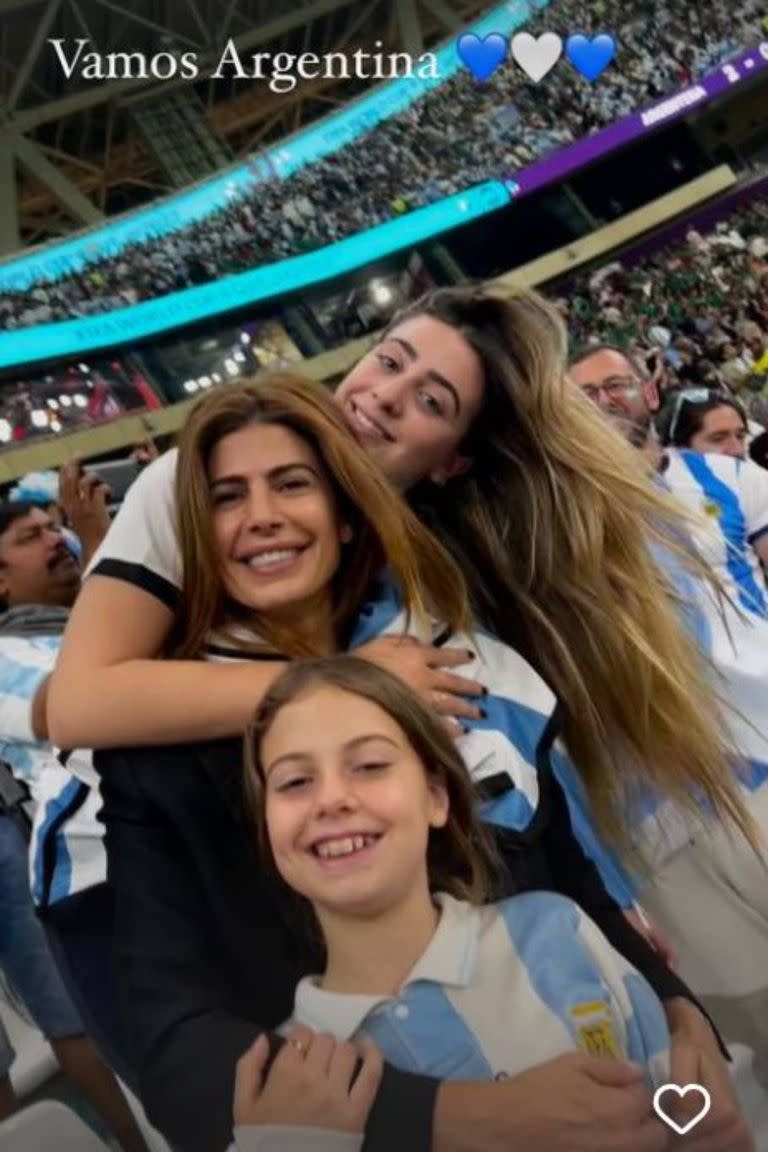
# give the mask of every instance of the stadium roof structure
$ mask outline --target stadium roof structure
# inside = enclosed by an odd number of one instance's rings
[[[371,88],[374,81],[328,78],[301,81],[292,92],[274,94],[267,84],[230,76],[211,78],[211,68],[230,39],[245,59],[255,52],[317,53],[367,51],[406,51],[415,56],[460,31],[488,6],[488,0],[305,0],[304,4],[270,0],[0,0],[0,256],[76,231],[178,189],[295,132]],[[79,40],[86,42],[81,53],[132,53],[148,59],[158,53],[193,56],[200,66],[196,77],[185,78],[180,68],[172,78],[86,79],[61,65],[73,61]],[[163,129],[173,135],[173,147],[159,147]],[[58,40],[61,54],[50,43]]]

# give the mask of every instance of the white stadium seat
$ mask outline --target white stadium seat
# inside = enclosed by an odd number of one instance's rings
[[[24,1108],[0,1125],[0,1147],[3,1152],[110,1152],[109,1147],[71,1110],[57,1101],[43,1101]]]

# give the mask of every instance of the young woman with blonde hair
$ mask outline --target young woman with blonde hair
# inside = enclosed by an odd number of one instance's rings
[[[540,297],[525,293],[506,301],[474,289],[438,291],[396,320],[374,349],[349,374],[334,396],[341,419],[391,483],[400,488],[465,569],[477,618],[520,651],[561,700],[547,735],[554,741],[559,721],[605,840],[624,847],[630,839],[622,793],[640,774],[682,804],[689,804],[691,785],[710,793],[723,814],[743,819],[719,744],[716,715],[695,650],[678,625],[667,579],[648,551],[648,537],[680,548],[677,513],[649,484],[631,455],[564,380],[565,339],[560,322]],[[278,674],[281,664],[259,658],[218,665],[193,659],[155,659],[180,641],[173,625],[180,594],[186,598],[184,620],[201,620],[192,602],[199,577],[202,601],[211,604],[206,575],[189,567],[198,544],[190,540],[186,475],[171,454],[150,466],[134,486],[100,553],[72,618],[50,694],[50,731],[57,742],[98,747],[218,739],[241,731],[254,703]],[[707,1053],[711,1072],[717,1059],[707,1022],[679,999],[686,991],[630,930],[581,862],[573,865],[573,843],[561,790],[547,769],[540,775],[542,819],[516,858],[520,886],[550,886],[572,894],[663,995],[673,1024],[673,1063],[681,1042]],[[470,723],[478,720],[480,685],[455,676],[463,657],[432,643],[410,643],[377,634],[362,654],[396,671],[440,711]],[[203,1133],[181,1117],[180,1092],[207,1092],[205,1077],[187,1063],[183,1078],[168,1075],[160,1030],[144,1046],[148,1072],[157,1087],[156,1104],[181,1147],[196,1147]],[[144,756],[142,770],[115,755],[106,779],[114,791],[107,838],[126,845],[136,817],[126,793],[115,803],[116,784],[154,788],[177,754],[156,749]],[[460,1129],[473,1116],[467,1139],[479,1139],[496,1110],[485,1100],[480,1121],[473,1110],[445,1108]],[[626,1147],[645,1149],[642,1126],[634,1125]],[[173,1049],[183,1063],[185,1028],[175,1027]],[[597,1141],[614,1137],[595,1121],[589,1133]],[[302,639],[302,651],[322,634],[314,630]],[[437,1107],[436,1130],[444,1131],[441,1107]],[[583,1107],[597,1120],[587,1093]],[[731,1099],[721,1082],[718,1099]]]

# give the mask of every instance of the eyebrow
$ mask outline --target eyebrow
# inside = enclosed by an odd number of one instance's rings
[[[302,469],[309,472],[317,478],[320,478],[318,472],[309,464],[297,460],[296,462],[275,467],[266,473],[266,478],[270,480],[279,479],[281,475],[298,469]],[[244,481],[244,476],[240,474],[236,474],[217,478],[209,482],[211,489],[224,484]]]
[[[454,415],[458,416],[461,409],[460,401],[458,392],[454,385],[445,377],[441,373],[431,370],[427,372],[427,377],[448,391],[452,398],[454,406]],[[398,344],[402,347],[411,360],[415,360],[419,357],[416,349],[407,341],[400,337],[394,336],[388,336],[389,340]]]
[[[342,747],[345,752],[349,751],[365,743],[376,740],[384,741],[397,750],[398,746],[396,741],[382,733],[371,733],[350,739]],[[288,762],[305,761],[310,758],[311,752],[297,751],[279,757],[265,768],[265,778],[279,765]]]

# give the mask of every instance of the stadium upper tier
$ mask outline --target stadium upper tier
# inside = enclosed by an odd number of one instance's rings
[[[396,80],[269,154],[185,195],[195,197],[193,205],[180,196],[72,241],[55,245],[0,267],[0,326],[8,332],[96,317],[232,277],[303,256],[375,229],[391,238],[389,251],[462,222],[462,215],[499,208],[503,194],[529,190],[521,174],[534,171],[543,157],[595,135],[638,109],[684,88],[696,94],[695,80],[717,69],[724,85],[733,81],[727,62],[761,39],[766,11],[763,0],[690,4],[685,0],[652,0],[641,5],[642,13],[628,15],[624,0],[555,0],[530,6],[522,1],[487,14],[478,29],[512,32],[523,23],[531,32],[611,29],[620,45],[616,61],[594,86],[582,81],[564,61],[537,87],[510,61],[482,86],[464,70],[456,71],[455,44],[440,51],[442,81]],[[178,306],[148,327],[104,328],[94,347],[142,335],[198,317]],[[409,218],[410,241],[379,225],[403,223],[414,210],[451,199],[457,210],[419,228],[416,212]],[[133,219],[144,222],[145,238],[120,244],[116,236]],[[0,365],[34,359],[11,338],[6,355],[0,346]],[[496,180],[498,191],[462,201],[459,192]],[[277,276],[269,294],[302,286],[310,280]],[[344,271],[321,259],[315,280]],[[52,355],[84,350],[89,345],[86,341],[50,349]],[[250,302],[256,297],[231,292],[228,309]],[[164,213],[152,236],[146,236],[152,212]],[[377,255],[368,243],[360,253],[361,265]],[[409,84],[407,107],[396,89]],[[167,231],[174,213],[186,223]],[[765,44],[755,61],[766,67]],[[685,100],[670,113],[686,111]]]

